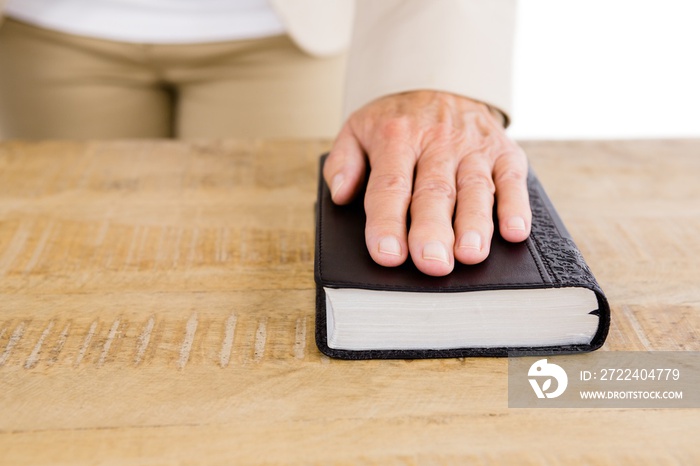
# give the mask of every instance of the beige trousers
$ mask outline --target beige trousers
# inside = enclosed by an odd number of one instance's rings
[[[322,59],[310,57],[299,50],[287,36],[217,43],[177,45],[157,45],[135,44],[99,40],[49,31],[7,18],[0,29],[0,138],[44,139],[49,138],[221,138],[228,137],[259,138],[332,138],[340,128],[344,57]]]

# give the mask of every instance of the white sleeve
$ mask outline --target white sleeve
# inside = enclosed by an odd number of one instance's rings
[[[506,117],[510,113],[512,61],[516,11],[516,0],[358,0],[356,4],[355,20],[348,64],[344,112],[346,116],[371,101],[389,94],[421,89],[438,90],[465,96],[488,104],[500,110]]]

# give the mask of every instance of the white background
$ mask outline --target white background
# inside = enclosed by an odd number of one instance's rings
[[[516,38],[513,123],[509,132],[514,137],[522,139],[645,138],[700,137],[700,0],[520,0]]]

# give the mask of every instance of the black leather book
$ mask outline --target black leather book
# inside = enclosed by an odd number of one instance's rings
[[[531,235],[525,242],[513,244],[503,240],[496,227],[489,257],[478,265],[455,264],[454,272],[444,277],[431,277],[420,272],[409,259],[402,266],[391,268],[376,265],[366,249],[364,237],[365,216],[362,195],[346,207],[334,205],[328,188],[322,178],[320,169],[316,219],[315,279],[316,283],[316,342],[321,351],[328,356],[345,359],[401,359],[453,357],[566,354],[596,350],[602,345],[608,333],[610,314],[606,298],[533,172],[528,175],[529,196],[533,215]]]

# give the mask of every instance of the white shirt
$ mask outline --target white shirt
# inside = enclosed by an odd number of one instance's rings
[[[48,29],[71,34],[123,42],[164,44],[212,42],[258,38],[282,34],[286,31],[283,23],[266,0],[9,0],[5,12],[9,17]]]

